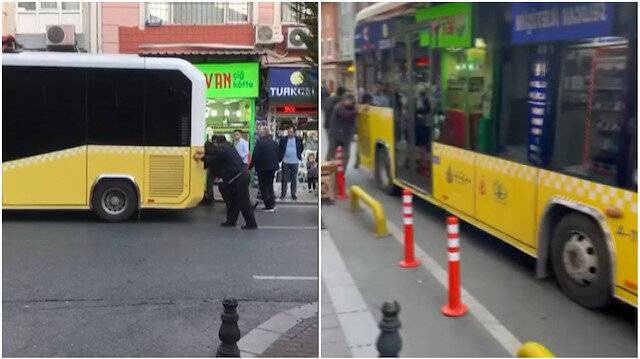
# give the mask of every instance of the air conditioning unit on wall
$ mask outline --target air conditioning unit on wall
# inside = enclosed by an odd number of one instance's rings
[[[270,25],[261,25],[256,28],[255,35],[255,44],[274,44],[282,42],[284,39],[281,28],[280,26]]]
[[[60,46],[75,46],[76,42],[75,35],[75,25],[46,25],[46,44],[48,47],[53,46],[53,47]]]
[[[306,45],[303,41],[303,36],[308,34],[311,32],[305,27],[290,27],[287,31],[287,49],[307,49]]]

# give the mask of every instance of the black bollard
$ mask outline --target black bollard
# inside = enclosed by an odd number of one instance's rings
[[[378,338],[376,345],[379,355],[379,357],[399,357],[399,354],[402,348],[402,341],[398,331],[401,326],[401,321],[397,318],[400,311],[400,307],[396,300],[393,303],[385,302],[382,307],[382,311],[383,317],[379,325],[381,332]]]
[[[223,300],[224,311],[221,315],[222,322],[219,331],[219,338],[221,342],[217,349],[216,357],[240,357],[240,352],[237,343],[240,339],[240,331],[237,323],[239,318],[237,311],[238,301],[233,298],[228,298]]]

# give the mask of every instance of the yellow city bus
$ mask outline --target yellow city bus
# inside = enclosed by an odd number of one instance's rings
[[[205,96],[205,79],[201,72],[185,60],[165,58],[145,58],[134,55],[100,55],[65,53],[20,53],[2,55],[2,116],[3,146],[2,203],[4,209],[92,209],[103,220],[114,222],[126,220],[140,208],[192,208],[201,201],[204,191],[204,171],[202,163],[192,159],[193,152],[203,147]]]
[[[356,76],[359,98],[357,128],[360,163],[373,171],[378,184],[391,195],[401,187],[412,189],[417,196],[452,213],[537,259],[536,275],[541,278],[553,273],[565,294],[585,307],[604,307],[614,297],[637,307],[637,229],[636,4],[606,3],[456,3],[426,4],[375,4],[358,12],[354,38]]]

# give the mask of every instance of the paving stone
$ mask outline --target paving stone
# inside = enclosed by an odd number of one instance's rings
[[[280,334],[265,330],[256,328],[240,339],[238,346],[241,351],[249,352],[255,354],[262,353],[273,343],[280,337]]]
[[[301,321],[301,319],[284,313],[280,313],[267,321],[258,326],[258,328],[275,332],[280,333],[284,333],[293,327]]]
[[[285,312],[286,313],[292,316],[303,319],[307,319],[317,315],[318,309],[317,303],[313,303],[299,307],[293,308]]]

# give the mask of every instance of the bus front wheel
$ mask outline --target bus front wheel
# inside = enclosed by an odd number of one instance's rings
[[[572,213],[562,218],[555,228],[551,249],[553,269],[558,283],[568,297],[579,304],[588,308],[598,308],[603,307],[610,303],[611,297],[611,263],[609,251],[602,232],[593,219],[582,214]]]
[[[376,150],[375,165],[375,177],[376,181],[382,190],[386,193],[390,195],[397,195],[399,191],[398,187],[393,184],[392,179],[390,168],[390,161],[389,157],[388,152],[385,148],[381,147]]]
[[[124,221],[131,217],[136,211],[138,202],[136,192],[132,185],[127,180],[112,179],[100,181],[96,186],[92,198],[92,207],[100,219],[110,222],[119,222]]]

